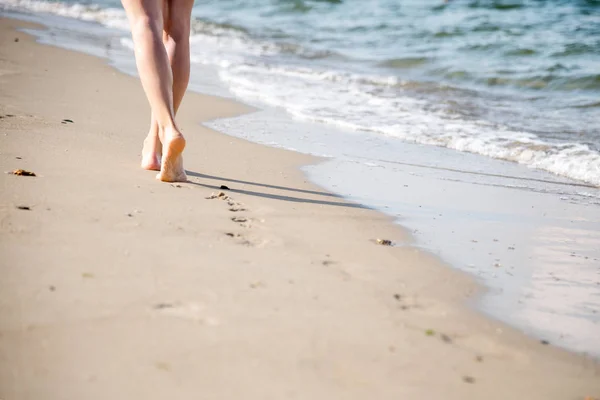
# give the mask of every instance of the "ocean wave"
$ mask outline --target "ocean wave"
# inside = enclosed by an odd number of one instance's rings
[[[246,65],[238,67],[232,66],[221,71],[221,78],[236,95],[250,102],[254,101],[283,109],[299,120],[330,124],[345,129],[382,134],[409,142],[445,147],[459,151],[479,154],[498,159],[515,162],[600,187],[600,154],[583,143],[557,143],[546,141],[531,133],[512,130],[507,127],[481,120],[467,120],[458,115],[432,110],[427,101],[400,95],[396,92],[387,94],[374,89],[371,82],[381,83],[371,77],[345,73],[289,70],[281,67],[275,68],[258,65],[250,66]]]
[[[0,0],[0,7],[18,11],[30,11],[40,13],[46,13],[79,20],[98,23],[108,27],[123,30],[128,30],[128,24],[124,10],[120,8],[105,8],[95,4],[85,4],[77,3],[71,4],[60,2],[52,2],[32,0]]]

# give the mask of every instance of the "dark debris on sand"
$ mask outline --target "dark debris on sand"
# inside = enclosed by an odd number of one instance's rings
[[[34,177],[37,175],[33,172],[21,169],[16,169],[12,171],[9,173],[14,175],[21,176],[29,176]]]

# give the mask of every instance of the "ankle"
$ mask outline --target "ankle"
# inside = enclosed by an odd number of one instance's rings
[[[179,129],[175,123],[168,125],[163,128],[162,127],[160,131],[161,135],[161,138],[167,137],[168,138],[178,137],[182,137],[181,131]]]

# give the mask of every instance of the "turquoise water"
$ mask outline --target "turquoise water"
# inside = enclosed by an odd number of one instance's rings
[[[346,85],[360,83],[363,91],[379,99],[408,98],[422,104],[419,109],[447,120],[484,121],[511,130],[535,135],[549,143],[581,143],[596,151],[600,150],[600,0],[543,0],[466,1],[414,0],[336,1],[265,0],[197,1],[195,11],[197,32],[219,36],[229,35],[264,45],[255,58],[247,57],[246,63],[268,69],[286,69],[307,74],[329,74],[329,79]],[[369,125],[349,115],[359,128],[370,129],[381,122],[384,133],[406,136],[388,129],[394,125],[393,118],[371,118]],[[329,114],[303,110],[312,116],[349,121],[340,109]],[[351,110],[377,115],[377,103],[361,108],[354,106]],[[392,110],[386,115],[401,118],[393,112],[406,107],[402,104],[388,104]],[[413,132],[403,139],[420,141],[419,132]],[[436,124],[430,128],[440,130],[432,136],[448,133]],[[347,80],[348,74],[355,74],[356,80]]]

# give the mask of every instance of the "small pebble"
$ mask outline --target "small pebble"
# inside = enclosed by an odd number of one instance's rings
[[[441,334],[440,337],[445,343],[452,343],[452,341],[451,337],[445,334]]]
[[[154,309],[158,309],[173,308],[174,306],[174,305],[167,303],[159,303],[153,306]]]
[[[33,172],[21,169],[17,169],[10,172],[11,174],[19,176],[29,176],[34,177],[37,175]]]

